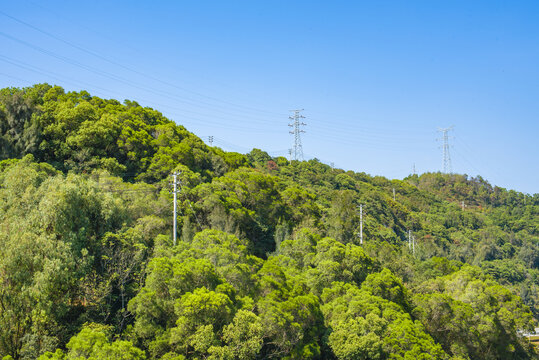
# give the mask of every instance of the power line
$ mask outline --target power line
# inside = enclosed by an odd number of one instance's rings
[[[91,92],[99,94],[100,92],[95,90],[96,89],[114,94],[115,92],[103,88],[86,82],[63,76],[57,74],[15,59],[0,54],[0,61],[5,62],[17,67],[40,74],[65,83],[71,83],[79,87],[80,83],[95,89]],[[211,124],[214,126],[230,129],[234,129],[237,131],[247,131],[254,132],[260,129],[234,126],[230,124],[230,119],[212,115],[212,118],[216,119],[220,119],[226,122],[226,125],[219,122],[198,118],[187,114],[195,114],[203,117],[208,115],[202,113],[190,110],[177,108],[169,105],[165,105],[153,102],[153,104],[158,106],[161,108],[168,108],[175,111],[174,115],[179,115],[184,123],[190,123],[191,121],[195,121],[206,124]],[[139,98],[137,100],[143,102],[149,102]],[[101,96],[107,97],[104,92]],[[19,79],[18,80],[26,81],[27,80]],[[262,132],[267,134],[267,131]]]
[[[361,136],[352,135],[352,132],[324,131],[310,131],[310,137],[326,141],[327,142],[332,140],[340,145],[356,148],[358,147],[358,139],[361,140],[360,146],[367,146],[371,149],[377,149],[387,151],[391,151],[393,150],[401,152],[405,148],[409,150],[420,151],[427,151],[426,141],[421,142],[418,140],[411,142],[406,138],[402,138],[402,144],[397,143],[396,141],[392,141],[388,139],[379,139],[368,137],[361,138]]]
[[[42,29],[34,25],[17,18],[4,12],[5,11],[0,11],[0,14],[8,18],[32,29],[58,41],[71,47],[90,55],[100,59],[109,63],[145,77],[156,81],[171,87],[184,91],[222,103],[231,105],[235,107],[249,108],[241,105],[230,103],[221,99],[216,98],[207,96],[201,93],[198,93],[182,87],[178,86],[177,85],[152,76],[152,75],[145,73],[140,71],[135,68],[128,66],[118,61],[113,60],[111,57],[108,57],[102,53],[89,49],[80,45],[78,45],[52,33]],[[353,129],[339,126],[340,132],[333,128],[333,138],[341,143],[342,143],[342,136],[349,136]],[[310,115],[309,117],[310,121],[309,126],[320,127],[324,133],[323,137],[327,139],[327,131],[331,132],[332,128],[331,127],[327,128],[327,126],[319,120],[313,119]],[[377,139],[372,136],[380,136],[380,140],[384,139],[385,140],[391,140],[388,138],[393,137],[390,133],[389,137],[386,133],[386,130],[382,129],[369,129],[373,133],[369,135],[369,139]],[[265,111],[260,109],[250,108],[251,110],[260,112],[277,114],[279,113]],[[208,121],[190,117],[190,121],[191,120],[199,121],[201,122],[208,123]],[[447,153],[449,161],[449,171],[451,171],[451,160],[448,149]],[[12,41],[17,41],[28,46],[32,44],[20,42],[22,41],[11,37]],[[352,140],[345,142],[345,144],[353,145]],[[196,113],[185,109],[181,110],[185,112]],[[72,65],[82,66],[84,65],[80,63],[76,64],[72,63]],[[113,76],[116,75],[113,73],[102,73]],[[361,132],[362,131],[369,130],[368,128],[361,128]],[[237,128],[235,129],[247,130],[243,126],[242,128]],[[208,104],[215,107],[220,105],[214,104]],[[189,118],[182,120],[186,123],[189,119]],[[229,128],[229,124],[221,126]],[[40,51],[45,49],[37,49],[35,46],[34,49]],[[54,56],[50,52],[46,55]],[[59,59],[65,61],[69,58],[67,58]],[[378,142],[378,146],[384,146]],[[93,68],[97,70],[95,71],[100,71],[100,69]],[[120,81],[121,78],[117,78],[116,80]],[[316,122],[315,124],[311,124],[311,122]],[[198,113],[203,116],[207,115]],[[91,71],[87,67],[86,70]],[[162,90],[158,90],[156,91],[162,92]],[[210,115],[214,118],[216,116]],[[300,140],[300,147],[301,145],[301,138]],[[162,106],[165,107],[171,107],[169,106]],[[380,135],[376,135],[380,132]],[[446,162],[444,161],[444,167]],[[444,171],[448,171],[445,168]],[[170,98],[172,96],[167,96]],[[101,74],[99,75],[106,76]],[[123,80],[130,81],[125,79]],[[221,118],[219,119],[226,120]],[[177,95],[171,94],[175,96]],[[393,136],[397,136],[396,134]]]
[[[67,45],[71,47],[109,63],[129,71],[173,88],[183,91],[211,100],[234,107],[242,109],[242,111],[247,111],[270,114],[281,115],[280,113],[273,112],[237,104],[206,95],[177,85],[163,80],[137,70],[116,61],[110,59],[96,52],[73,43],[51,33],[10,15],[0,10],[0,14],[43,34]]]
[[[109,90],[89,83],[64,76],[63,77],[57,74],[29,64],[1,55],[0,56],[0,61],[2,61],[17,67],[40,74],[65,83],[70,83],[80,88],[80,83],[94,89],[92,92],[100,96],[107,97],[107,94],[94,90],[99,89],[106,92],[113,93],[116,93]],[[183,123],[191,123],[194,121],[206,124],[211,124],[215,127],[220,127],[228,129],[233,129],[237,131],[245,131],[254,132],[259,129],[234,126],[229,123],[229,119],[211,115],[213,118],[223,120],[228,123],[225,125],[219,122],[194,117],[185,113],[195,114],[203,117],[207,115],[192,110],[182,109],[168,105],[158,104],[160,103],[153,103],[161,108],[168,108],[175,111],[172,115],[180,116]],[[13,78],[20,81],[28,81],[26,80],[9,75],[3,74],[4,76]],[[135,99],[136,100],[142,102],[149,102],[140,98]],[[267,131],[262,132],[267,134]]]
[[[199,138],[208,138],[208,143],[211,140],[210,146],[214,146],[211,144],[216,144],[216,145],[228,150],[236,150],[240,151],[244,153],[248,153],[252,151],[252,148],[250,148],[236,144],[231,143],[221,138],[216,137],[212,135],[208,136],[204,135]],[[289,153],[291,149],[274,149],[270,150],[263,150],[267,153],[272,156],[276,156],[285,155]]]
[[[78,28],[83,30],[88,33],[92,33],[104,40],[118,47],[132,50],[135,56],[141,57],[147,55],[146,49],[142,50],[140,48],[132,46],[123,39],[120,40],[116,37],[111,36],[111,34],[100,31],[94,27],[85,25],[77,20],[76,16],[66,16],[65,14],[58,12],[56,8],[45,6],[45,3],[27,0],[23,0],[33,9],[39,9],[52,15],[58,20],[62,20],[66,23],[73,25]],[[271,111],[264,107],[267,104],[262,104],[258,106],[249,106],[239,105],[237,101],[228,101],[221,96],[215,100],[224,103],[263,113],[272,114],[280,116],[285,114]],[[202,74],[198,74],[199,78],[210,80],[212,84],[221,86],[226,88],[226,96],[230,96],[231,87],[229,82],[219,81],[221,80]],[[174,71],[181,71],[191,75],[194,69],[183,68],[176,63],[174,65]],[[182,83],[189,83],[198,87],[202,85],[199,80],[182,79]],[[235,89],[238,94],[247,95],[251,97],[253,93],[241,88]],[[209,99],[213,98],[202,94],[209,93],[215,93],[215,90],[207,89],[199,95],[204,96]],[[193,91],[186,89],[184,90],[194,93]],[[217,90],[220,95],[222,91]],[[96,50],[92,51],[99,54]],[[250,103],[254,102],[251,98]]]
[[[302,126],[306,126],[306,123],[300,121],[300,119],[306,118],[299,113],[304,109],[299,109],[295,110],[290,110],[295,114],[289,117],[290,120],[293,120],[293,123],[287,125],[293,128],[293,131],[290,131],[290,134],[294,135],[294,146],[293,151],[294,155],[293,159],[295,160],[304,159],[302,146],[301,139],[301,133],[305,133],[305,131],[299,128]]]
[[[0,60],[7,63],[25,70],[30,71],[42,75],[55,79],[59,81],[70,83],[79,87],[81,83],[94,89],[98,89],[102,91],[107,91],[114,94],[119,95],[119,94],[104,88],[82,81],[71,78],[72,77],[62,76],[58,74],[29,64],[19,60],[15,59],[2,55],[0,55]],[[94,90],[91,91],[94,92]]]
[[[386,139],[394,140],[403,139],[403,133],[409,131],[409,127],[402,125],[394,126],[386,128],[377,128],[355,125],[360,121],[356,119],[348,119],[348,122],[337,122],[332,119],[330,126],[326,120],[314,119],[309,115],[310,126],[313,128],[319,128],[324,131],[329,130],[336,130],[335,124],[339,130],[346,133],[353,132],[359,135],[366,134],[365,137],[380,137]],[[423,131],[414,128],[413,137],[408,135],[406,138],[415,139],[423,139],[433,132],[429,131]]]
[[[0,73],[0,75],[5,77],[12,78],[12,79],[24,82],[26,82],[28,81],[30,83],[32,82],[15,76],[4,73]]]
[[[102,189],[112,193],[152,193],[157,194],[159,191],[156,189],[140,190],[136,189],[118,190],[110,190]]]
[[[63,77],[57,74],[29,64],[1,55],[0,56],[0,61],[5,62],[17,67],[43,75],[66,83],[70,83],[80,87],[80,84],[84,84],[94,89],[92,92],[100,94],[95,89],[99,89],[103,91],[111,93],[111,91],[89,83],[64,76]],[[158,104],[160,103],[153,103],[161,108],[168,108],[177,111],[174,115],[180,115],[183,122],[196,121],[207,124],[211,124],[215,126],[220,126],[222,123],[208,120],[203,120],[184,113],[199,115],[205,117],[205,114],[190,110],[182,109],[168,105]],[[251,128],[239,127],[228,124],[229,119],[215,116],[212,117],[226,121],[227,125],[222,125],[223,128],[234,129],[238,131],[247,130],[255,131],[257,129]],[[139,98],[138,101],[147,102],[147,101]],[[104,97],[108,97],[103,92]],[[116,93],[117,95],[121,94]]]
[[[228,150],[229,151],[236,151],[242,153],[247,153],[251,151],[253,149],[244,146],[231,143],[223,139],[218,137],[212,136],[213,140],[212,144],[215,144],[220,147]]]
[[[209,109],[217,110],[221,115],[228,115],[236,118],[240,117],[239,113],[228,112],[223,110],[222,106],[183,97],[158,89],[151,87],[146,84],[136,82],[92,66],[85,65],[77,60],[61,55],[10,35],[0,31],[0,36],[2,36],[37,51],[66,63],[80,68],[95,74],[127,85],[139,90],[189,105],[208,110]],[[267,124],[272,125],[275,121],[253,116],[249,116],[249,122],[257,122],[261,124]],[[192,111],[182,110],[188,112],[197,113]]]
[[[460,144],[459,148],[463,153],[456,151],[455,152],[475,170],[480,175],[486,177],[487,174],[490,173],[497,179],[503,180],[507,182],[507,178],[505,173],[501,172],[498,168],[491,166],[492,165],[489,161],[489,158],[485,158],[481,159],[477,158],[477,152],[473,149],[460,137],[455,137],[455,140]],[[488,171],[488,173],[481,171],[480,170],[484,169]],[[480,162],[480,169],[476,166]]]
[[[284,156],[286,157],[286,153],[287,154],[289,149],[280,149],[278,150],[266,151],[269,155],[273,157]]]
[[[122,78],[110,73],[104,72],[98,69],[87,66],[75,60],[64,57],[42,48],[38,47],[9,35],[0,32],[0,34],[33,49],[68,63],[72,65],[80,67],[86,70],[111,79],[122,82],[129,85],[142,90],[178,101],[178,98],[176,95],[163,92],[162,90],[157,90],[144,86],[144,87],[130,80]],[[182,113],[184,123],[185,122],[192,120],[207,124],[212,123],[217,126],[222,126],[227,128],[231,128],[230,123],[230,119],[226,119],[222,117],[216,117],[215,115],[211,115],[213,119],[218,119],[226,121],[226,126],[219,121],[210,121],[183,114]],[[326,140],[328,136],[328,131],[335,134],[334,138],[342,144],[343,136],[350,135],[348,131],[345,133],[339,131],[335,132],[335,129],[325,129],[322,124],[322,131]],[[207,115],[191,110],[174,108],[168,105],[165,106],[161,105],[161,107],[175,109],[183,113],[189,113],[203,116]],[[199,105],[192,102],[181,99],[179,101],[191,105]],[[235,114],[228,113],[220,111],[221,114],[236,116]],[[372,139],[377,137],[371,134],[367,137],[372,140]],[[236,130],[248,130],[244,127],[240,128],[236,127]],[[349,145],[355,145],[356,143],[352,141],[348,141]],[[250,122],[257,122],[254,118],[250,117]],[[263,122],[268,123],[267,119],[265,120],[258,120],[259,123]],[[384,140],[389,140],[386,135]],[[252,131],[256,131],[256,129],[248,129]],[[213,104],[209,104],[207,105],[214,106]],[[54,37],[51,33],[50,35]]]

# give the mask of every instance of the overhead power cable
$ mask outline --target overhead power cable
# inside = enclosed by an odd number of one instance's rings
[[[247,111],[252,111],[262,113],[277,115],[283,115],[280,113],[274,112],[237,104],[200,93],[158,78],[135,69],[113,60],[93,51],[66,40],[65,39],[37,27],[0,10],[0,14],[43,34],[85,53],[116,66],[136,74],[176,89],[190,93],[206,99],[215,101]]]
[[[27,80],[22,79],[18,77],[8,74],[2,73],[0,73],[1,76],[6,76],[4,77],[12,78],[12,79],[24,82],[27,82]]]
[[[115,75],[81,63],[80,62],[55,53],[5,33],[0,32],[1,35],[31,48],[42,53],[101,76],[115,80],[144,91],[151,93],[193,106],[199,106],[197,104],[162,91],[153,89]],[[230,115],[232,118],[203,113],[183,108],[181,109],[168,105],[160,105],[160,107],[174,109],[176,113],[182,115],[182,121],[194,120],[204,124],[208,124],[234,130],[267,133],[259,128],[249,128],[232,124],[230,123],[239,117],[237,114],[227,112],[219,111],[219,115]],[[329,125],[314,123],[312,127],[313,130],[320,129],[324,134],[333,133],[338,137],[347,136],[351,136],[353,132],[358,133],[354,137],[355,139],[370,140],[377,139],[382,140],[386,140],[394,142],[401,138],[396,134],[392,136],[382,129],[375,130],[366,128],[354,129],[350,128],[346,129]],[[91,51],[69,42],[0,11],[1,14],[20,22],[38,31],[43,32],[50,36],[63,42],[69,44],[78,49],[86,50],[90,53],[102,58],[102,56]],[[276,121],[269,121],[266,119],[257,119],[250,116],[248,120],[252,123],[255,122],[274,125]],[[201,119],[187,114],[192,114],[204,117],[211,117],[212,120]],[[95,88],[99,88],[103,91],[109,91],[102,88],[89,84]],[[212,104],[202,103],[209,106],[216,106]],[[12,62],[13,65],[19,66],[21,65]],[[57,78],[60,79],[57,75],[53,75]],[[113,61],[114,64],[121,65]],[[412,140],[407,137],[407,141]],[[35,68],[30,71],[36,71]],[[245,113],[240,116],[244,117]],[[223,122],[219,121],[214,120],[223,120]],[[136,73],[144,74],[140,72]]]
[[[197,103],[157,89],[155,89],[146,85],[137,83],[119,76],[101,70],[94,67],[85,65],[76,60],[60,55],[10,35],[0,31],[0,35],[44,54],[50,56],[66,63],[83,69],[87,71],[103,77],[111,79],[132,87],[155,95],[168,98],[172,100],[194,106],[199,106],[201,104],[207,107],[216,107],[215,105],[203,102]],[[249,116],[249,122],[257,122],[255,121],[272,124],[275,122],[266,120],[268,119],[263,119]],[[245,117],[245,115],[238,116],[238,114],[223,111],[217,107],[220,114],[226,114],[235,117]]]
[[[195,120],[199,123],[204,124],[210,124],[217,127],[222,126],[223,128],[244,131],[267,133],[267,131],[263,131],[259,128],[250,128],[238,126],[230,124],[230,119],[212,115],[209,115],[190,110],[162,104],[154,103],[154,105],[157,105],[161,108],[168,108],[175,111],[182,116],[181,121],[191,120]],[[72,83],[73,84],[79,86],[83,84],[102,91],[107,92],[108,90],[84,81],[79,81],[75,79],[57,74],[12,58],[0,54],[0,61],[3,61],[17,67],[43,75],[47,76],[62,82]],[[200,116],[210,116],[214,119],[220,119],[225,121],[225,123],[194,117],[189,114],[194,114]],[[140,101],[142,99],[136,99]]]
[[[46,70],[29,64],[22,61],[18,60],[2,55],[0,55],[0,61],[5,62],[17,67],[52,78],[54,78],[59,81],[71,83],[75,85],[80,86],[80,84],[84,84],[91,87],[95,89],[99,89],[103,91],[109,91],[109,90],[86,82],[78,80]]]
[[[208,124],[214,127],[238,131],[265,133],[269,132],[258,128],[239,125],[233,123],[236,118],[248,118],[251,124],[260,124],[275,125],[276,121],[249,116],[220,110],[223,106],[179,96],[163,90],[150,87],[122,77],[59,54],[8,34],[0,32],[0,35],[34,50],[90,72],[122,83],[155,95],[200,108],[204,111],[210,108],[217,108],[220,116],[167,105],[155,104],[163,108],[173,109],[175,115],[180,115],[182,123]],[[310,115],[311,135],[332,142],[357,147],[358,143],[364,144],[370,147],[377,146],[381,149],[402,149],[402,147],[395,146],[395,142],[402,140],[404,146],[408,140],[424,140],[417,138],[403,137],[395,133],[388,133],[387,129],[375,129],[366,127],[354,128],[344,124],[335,127],[333,116],[331,123],[314,119]],[[238,108],[247,109],[253,112],[282,115],[282,113],[273,112],[237,104],[196,92],[161,79],[133,68],[87,48],[79,45],[4,12],[0,9],[0,14],[10,19],[77,50],[136,74],[176,89],[190,93],[212,101]],[[26,65],[26,70],[37,72],[47,73],[42,69]],[[94,88],[107,92],[110,90],[89,84]],[[12,65],[21,67],[25,66],[14,61],[10,61]],[[86,82],[71,79],[71,82],[80,83]],[[62,76],[52,75],[63,82]],[[209,121],[200,117],[210,117]],[[3,60],[9,63],[10,60]]]

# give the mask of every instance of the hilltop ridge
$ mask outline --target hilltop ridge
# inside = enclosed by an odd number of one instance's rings
[[[0,89],[0,245],[4,250],[0,258],[0,355],[26,359],[59,359],[124,356],[135,359],[256,359],[260,358],[389,359],[529,359],[537,357],[532,347],[516,331],[532,329],[539,318],[539,194],[531,195],[493,186],[482,178],[456,174],[426,173],[396,180],[333,168],[316,160],[290,161],[283,157],[272,157],[258,148],[245,155],[213,147],[156,111],[133,102],[101,99],[83,91],[66,93],[61,87],[42,84],[22,89]],[[170,173],[180,171],[179,217],[179,245],[172,246]],[[358,241],[361,227],[365,243]],[[364,208],[361,218],[357,206]]]

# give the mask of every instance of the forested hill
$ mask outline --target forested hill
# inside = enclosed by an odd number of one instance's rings
[[[433,173],[393,180],[333,168],[318,161],[292,161],[255,149],[244,155],[209,146],[185,128],[134,102],[100,99],[84,91],[67,93],[61,88],[44,84],[22,89],[0,89],[0,357],[19,359],[504,359],[530,359],[538,357],[521,333],[532,330],[539,316],[539,197],[495,187],[480,178]],[[171,173],[180,172],[178,245],[172,243],[172,214]],[[363,244],[359,244],[360,204],[363,208]]]

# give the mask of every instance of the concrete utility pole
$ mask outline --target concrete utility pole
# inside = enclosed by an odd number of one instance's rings
[[[450,158],[449,148],[449,144],[448,140],[449,140],[448,132],[452,130],[454,126],[451,126],[447,128],[438,128],[438,132],[442,132],[442,138],[443,144],[442,149],[443,147],[443,172],[446,173],[452,173],[451,156]]]
[[[363,206],[361,203],[359,207],[360,209],[360,245],[364,244],[363,243]]]
[[[294,155],[293,160],[304,160],[300,133],[305,133],[305,131],[300,129],[300,126],[304,126],[308,124],[301,122],[300,123],[300,119],[306,118],[299,113],[304,109],[299,109],[297,110],[289,110],[295,113],[294,115],[289,117],[289,119],[294,121],[287,125],[293,128],[293,131],[289,131],[294,137],[294,149],[293,147]]]
[[[176,172],[172,174],[173,180],[173,245],[176,246],[177,240],[177,176],[180,174]]]
[[[408,245],[410,250],[411,250],[412,242],[412,231],[410,230],[408,230]]]
[[[210,147],[211,146],[213,146],[214,137],[213,136],[209,136],[208,139]]]
[[[391,189],[393,190],[393,199],[395,202],[395,188]]]

